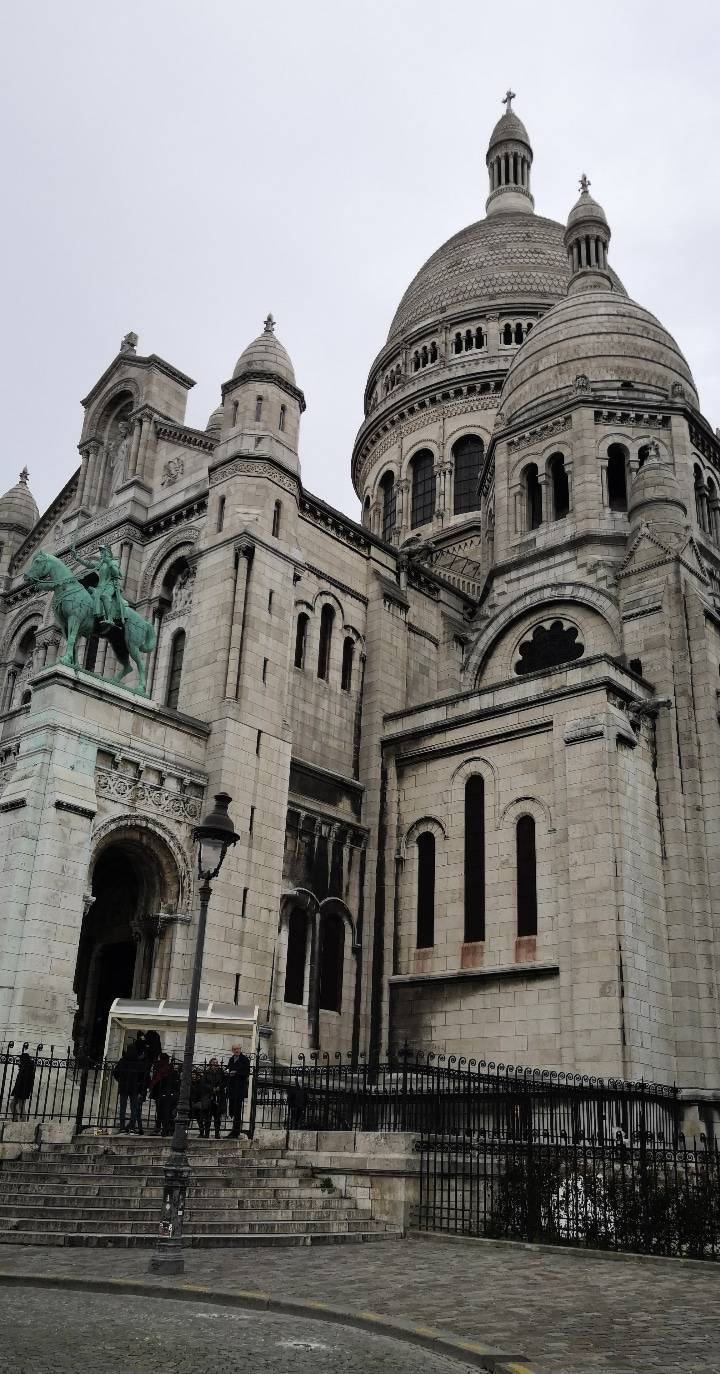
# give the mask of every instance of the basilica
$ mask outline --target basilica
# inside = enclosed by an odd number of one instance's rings
[[[259,1010],[264,1047],[282,1061],[308,1050],[381,1058],[404,1044],[423,1052],[716,1089],[720,1084],[720,441],[701,411],[691,371],[677,343],[612,270],[611,227],[585,176],[564,225],[534,213],[531,140],[509,96],[488,143],[485,216],[454,235],[419,270],[404,293],[369,373],[351,464],[359,518],[342,514],[303,486],[299,440],[305,397],[271,315],[234,365],[204,430],[184,422],[191,377],[128,334],[85,398],[79,465],[41,516],[24,472],[0,503],[0,1034],[99,1054],[113,998],[187,998],[198,917],[193,828],[217,791],[227,791],[239,840],[212,887],[201,994]],[[112,635],[79,630],[73,667],[48,587],[29,571],[62,563],[95,599],[108,625],[128,607],[149,625],[141,665],[125,675]]]

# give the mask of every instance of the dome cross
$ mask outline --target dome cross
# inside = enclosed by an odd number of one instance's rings
[[[274,334],[275,324],[276,323],[272,313],[269,312],[264,322],[264,334]]]
[[[579,188],[583,194],[587,194],[590,186],[592,184],[585,173],[583,173],[580,179]]]
[[[26,465],[22,470],[19,475],[19,481],[21,485],[27,486],[29,478],[29,471]]]
[[[501,102],[506,105],[506,114],[510,114],[512,107],[512,100],[516,98],[516,94],[509,87]]]

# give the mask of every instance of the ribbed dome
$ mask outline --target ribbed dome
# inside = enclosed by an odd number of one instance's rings
[[[693,405],[699,404],[691,371],[675,340],[651,313],[616,290],[599,290],[568,297],[544,314],[517,353],[509,369],[501,394],[500,409],[507,420],[570,391],[579,375],[585,375],[591,384],[612,389],[630,383],[626,400],[631,402],[632,387],[639,392],[660,390],[669,394],[674,383],[680,383]]]
[[[552,220],[525,213],[508,212],[474,223],[453,236],[432,255],[413,279],[402,298],[389,331],[388,342],[395,340],[401,333],[447,311],[463,308],[483,310],[492,304],[550,304],[565,297],[570,274],[564,239],[565,227]],[[625,289],[613,274],[613,280],[620,293]],[[504,115],[497,127],[508,117]]]
[[[0,527],[16,527],[29,532],[39,520],[39,510],[27,484],[29,475],[26,468],[21,472],[19,482],[4,494],[0,500]]]
[[[608,222],[602,206],[584,189],[569,214],[566,228],[570,229],[577,223],[587,221],[593,222],[597,221],[606,226]]]
[[[506,140],[513,140],[522,142],[530,148],[530,139],[524,124],[512,110],[505,113],[498,121],[491,135],[488,148],[488,154],[495,145]]]
[[[214,409],[209,418],[206,427],[206,432],[213,435],[221,432],[224,414],[222,403]]]
[[[245,371],[261,372],[278,375],[295,386],[295,376],[293,366],[287,351],[274,334],[274,323],[272,316],[268,316],[263,333],[250,343],[240,356],[233,372],[233,377],[236,378]]]

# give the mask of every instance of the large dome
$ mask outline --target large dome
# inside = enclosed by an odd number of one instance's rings
[[[566,294],[570,273],[564,241],[565,227],[555,221],[528,213],[507,212],[475,222],[452,237],[433,254],[416,275],[405,292],[390,327],[388,343],[395,341],[403,333],[447,311],[485,309],[492,305],[547,305],[562,299]],[[623,291],[621,283],[613,277],[617,290]]]
[[[670,395],[677,384],[694,406],[699,404],[691,370],[673,337],[651,313],[616,290],[590,290],[568,296],[545,314],[517,352],[506,377],[499,405],[506,421],[569,393],[580,375],[598,389],[625,388],[628,401],[633,390]]]

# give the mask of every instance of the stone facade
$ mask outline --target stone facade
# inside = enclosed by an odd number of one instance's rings
[[[41,518],[22,479],[0,503],[0,855],[4,892],[0,945],[0,1026],[5,1038],[98,1046],[112,996],[187,996],[196,917],[192,829],[215,790],[228,790],[239,839],[212,890],[202,995],[259,1007],[270,1047],[282,1058],[309,1050],[380,1055],[403,1044],[438,1053],[717,1088],[720,1033],[720,761],[720,442],[700,411],[688,364],[661,324],[631,300],[607,263],[610,228],[586,181],[566,227],[535,216],[530,186],[532,151],[523,123],[509,110],[490,138],[488,215],[437,251],[409,286],[369,377],[352,466],[362,521],[352,521],[303,488],[297,444],[305,400],[271,317],[240,358],[204,431],[184,423],[190,378],[158,357],[140,355],[132,334],[86,398],[79,467]],[[128,599],[157,629],[148,700],[111,681],[118,666],[107,643],[87,641],[83,670],[62,667],[49,603],[22,576],[41,546],[72,563],[74,542],[86,559],[108,543],[121,563]]]

